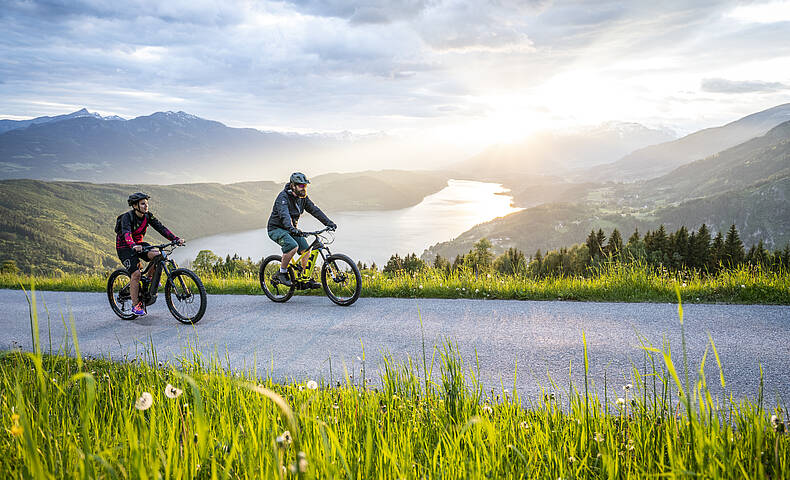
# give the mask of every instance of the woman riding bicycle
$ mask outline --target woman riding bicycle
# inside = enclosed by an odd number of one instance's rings
[[[137,191],[128,197],[128,204],[132,209],[119,216],[116,222],[116,250],[119,258],[131,276],[130,291],[132,302],[132,314],[142,316],[146,314],[145,307],[139,299],[140,282],[142,273],[139,268],[140,264],[139,260],[144,260],[149,262],[162,253],[156,249],[143,253],[143,247],[149,245],[142,241],[149,224],[164,237],[181,245],[186,242],[170,232],[149,210],[149,202],[150,196]]]
[[[291,176],[289,181],[277,197],[274,203],[267,227],[269,237],[281,246],[283,254],[279,272],[274,276],[277,281],[288,287],[292,285],[287,269],[288,265],[297,251],[301,254],[308,250],[309,246],[297,226],[301,214],[305,211],[311,214],[323,224],[333,230],[337,227],[307,196],[306,189],[309,181],[303,173],[295,172]],[[310,278],[306,285],[309,288],[321,288],[321,284]],[[302,259],[302,266],[307,267],[308,255]]]

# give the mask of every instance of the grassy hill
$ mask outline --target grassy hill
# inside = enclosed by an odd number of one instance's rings
[[[248,182],[226,185],[214,183],[171,185],[131,185],[25,180],[0,180],[0,260],[14,259],[26,272],[35,267],[37,271],[49,272],[58,269],[73,272],[82,272],[118,266],[114,248],[114,226],[116,216],[127,209],[126,199],[130,192],[143,191],[152,195],[152,211],[175,233],[188,239],[225,232],[261,228],[265,226],[275,197],[284,185],[271,182]],[[447,177],[440,173],[380,171],[352,174],[328,175],[314,178],[309,195],[324,211],[387,209],[403,208],[419,203],[423,197],[446,186]],[[160,238],[156,232],[149,231],[149,238]]]

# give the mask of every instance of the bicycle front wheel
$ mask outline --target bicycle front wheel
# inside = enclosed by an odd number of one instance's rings
[[[108,280],[107,287],[107,295],[111,308],[116,315],[122,319],[129,320],[136,318],[136,315],[132,313],[132,301],[130,291],[131,279],[127,270],[122,269],[118,269],[111,274]]]
[[[200,279],[195,273],[187,269],[180,268],[173,271],[170,278],[165,285],[165,297],[168,308],[173,316],[182,323],[193,324],[198,322],[205,313],[207,301],[207,296],[205,288]]]
[[[291,287],[287,286],[281,283],[274,277],[279,271],[281,265],[282,257],[278,255],[273,255],[264,259],[261,263],[259,274],[259,279],[260,285],[265,294],[270,300],[280,303],[285,302],[293,296],[296,282],[291,268],[287,269],[291,283]]]
[[[359,298],[361,290],[361,275],[357,266],[350,258],[345,255],[339,254],[333,254],[328,257],[324,263],[321,273],[321,279],[323,288],[327,296],[335,303],[342,306],[348,306],[352,304]]]

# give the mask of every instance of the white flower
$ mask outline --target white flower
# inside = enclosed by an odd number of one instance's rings
[[[484,413],[488,414],[492,413],[493,410],[492,409],[488,404],[484,404],[481,409]]]
[[[170,399],[174,399],[178,397],[183,393],[182,390],[175,387],[170,384],[166,384],[168,385],[165,388],[165,396]]]
[[[141,396],[136,400],[135,407],[139,410],[143,411],[148,409],[152,406],[153,400],[152,395],[148,392],[143,392]]]
[[[745,288],[745,285],[743,284],[739,285],[742,287],[740,288]]]
[[[618,406],[622,406],[625,405],[625,400],[622,398],[617,398],[616,403]]]
[[[311,390],[316,390],[318,387],[317,381],[311,380],[307,382],[306,387]]]
[[[604,441],[604,437],[602,433],[598,432],[595,432],[594,439],[595,441],[599,443],[603,441]]]
[[[423,285],[420,284],[419,287],[419,289],[423,289]]]
[[[287,430],[275,439],[278,444],[285,445],[290,445],[292,442],[292,437],[289,431]]]
[[[626,384],[623,388],[626,392],[630,391],[631,387],[632,389],[632,384],[628,383],[630,384]]]

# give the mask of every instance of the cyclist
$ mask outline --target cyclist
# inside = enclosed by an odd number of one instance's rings
[[[150,245],[142,241],[149,224],[163,236],[169,240],[176,241],[180,245],[184,245],[185,241],[176,236],[161,223],[149,210],[149,202],[150,196],[144,193],[138,192],[130,195],[127,204],[133,208],[119,216],[116,223],[116,249],[118,256],[131,277],[130,292],[133,306],[131,311],[136,315],[141,316],[146,314],[144,306],[139,299],[139,288],[141,277],[140,260],[151,261],[162,253],[156,249],[143,253],[143,247]],[[151,280],[153,269],[147,279]]]
[[[274,275],[274,279],[284,285],[290,287],[292,283],[287,272],[288,265],[297,251],[301,254],[310,248],[297,226],[299,218],[305,210],[333,231],[337,228],[336,224],[329,219],[307,196],[307,186],[310,182],[302,172],[295,172],[290,177],[289,181],[278,195],[274,203],[267,227],[269,237],[281,246],[283,252],[281,266],[279,272]],[[304,285],[309,288],[320,288],[321,284],[311,279]],[[309,254],[302,259],[302,266],[306,268]]]

